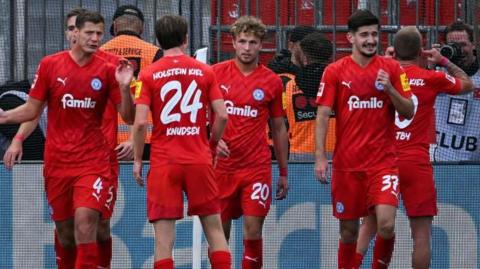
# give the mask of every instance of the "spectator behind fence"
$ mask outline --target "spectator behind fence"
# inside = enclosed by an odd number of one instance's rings
[[[295,84],[294,80],[296,75],[301,69],[301,62],[300,64],[301,56],[300,41],[307,35],[316,31],[317,31],[313,26],[300,25],[299,26],[295,26],[289,34],[287,45],[287,49],[283,49],[276,57],[269,62],[268,67],[277,74],[278,74],[282,81],[284,93],[286,92],[287,84],[291,83],[290,87]],[[271,152],[272,160],[276,159],[273,146],[271,127],[271,122],[269,122],[267,130],[269,147]],[[285,123],[288,131],[289,126],[287,118],[285,118]],[[284,108],[288,107],[286,103],[284,103]]]
[[[408,76],[412,93],[412,98],[416,106],[414,118],[410,120],[396,118],[396,144],[398,152],[398,162],[400,177],[399,185],[400,193],[410,224],[413,242],[412,263],[412,268],[429,268],[431,257],[431,246],[430,239],[432,231],[432,224],[433,216],[437,215],[437,206],[436,191],[433,176],[433,170],[429,156],[429,145],[432,139],[431,134],[435,127],[433,119],[435,98],[440,93],[458,94],[471,91],[473,84],[465,72],[440,54],[437,49],[421,50],[422,36],[415,26],[410,26],[401,29],[394,37],[394,47],[389,48],[386,52],[394,52],[394,56],[400,63]],[[370,240],[376,233],[376,219],[374,215],[365,217],[360,228],[357,249],[357,257],[361,260],[367,251]],[[427,60],[433,64],[445,66],[449,74],[424,69],[420,66]]]
[[[159,59],[163,54],[162,50],[158,47],[141,39],[141,36],[144,30],[144,17],[143,13],[138,7],[131,5],[124,5],[117,8],[113,16],[113,22],[110,28],[110,34],[115,37],[104,44],[101,49],[112,54],[123,57],[129,60],[134,67],[134,78],[131,87],[138,87],[136,80],[140,71],[147,66]],[[131,160],[133,156],[130,127],[118,116],[118,125],[108,127],[111,128],[118,128],[117,142],[119,146],[118,150],[123,153],[119,159],[122,160]],[[147,135],[146,147],[144,153],[144,160],[148,160],[150,149],[150,141],[152,122],[150,114],[149,117],[149,129]],[[110,113],[111,116],[117,118],[117,113]],[[111,119],[105,118],[108,122]]]
[[[308,35],[301,40],[299,53],[294,54],[296,61],[301,67],[292,80],[288,81],[285,87],[285,101],[288,123],[288,129],[290,145],[290,160],[299,161],[314,161],[315,142],[314,140],[316,111],[317,107],[315,103],[315,99],[318,91],[318,86],[324,70],[331,58],[333,51],[332,43],[328,40],[324,34],[317,32]],[[330,146],[328,150],[332,151]]]
[[[327,174],[328,162],[325,151],[325,142],[328,121],[333,107],[336,113],[337,141],[333,157],[333,167],[331,185],[333,214],[340,222],[340,236],[338,252],[338,268],[358,268],[354,261],[359,227],[359,218],[375,213],[378,221],[377,236],[374,249],[374,268],[387,268],[393,252],[395,236],[395,219],[398,202],[398,169],[396,165],[396,149],[394,145],[395,109],[400,115],[409,119],[413,117],[414,109],[407,77],[398,62],[376,55],[379,39],[379,19],[367,10],[357,10],[349,17],[347,38],[352,45],[352,55],[341,59],[330,65],[325,69],[319,88],[317,100],[318,105],[316,127],[316,154],[315,171],[317,179],[322,183],[327,183]]]
[[[282,77],[282,74],[290,74],[295,76],[300,69],[301,64],[298,62],[300,58],[299,56],[300,50],[300,41],[307,35],[316,31],[317,31],[313,26],[299,25],[294,27],[290,33],[287,45],[287,49],[282,49],[279,55],[278,55],[268,63],[267,67],[276,73],[280,75],[284,84],[288,81],[288,75],[286,78]]]
[[[435,104],[436,114],[437,145],[433,153],[433,161],[480,161],[480,73],[478,61],[475,49],[473,31],[472,27],[462,22],[455,22],[447,27],[446,32],[446,42],[459,48],[458,55],[453,55],[451,61],[457,65],[469,75],[474,84],[474,88],[472,92],[467,93],[460,95],[444,95],[438,96]]]

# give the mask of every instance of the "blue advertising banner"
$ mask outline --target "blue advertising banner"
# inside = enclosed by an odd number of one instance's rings
[[[289,169],[290,194],[285,201],[273,201],[270,213],[265,223],[264,232],[264,268],[336,268],[336,253],[338,241],[338,222],[332,215],[329,185],[321,185],[314,179],[313,164],[290,164]],[[54,226],[50,219],[43,189],[42,164],[22,164],[15,167],[13,171],[4,170],[3,165],[0,170],[0,268],[55,268],[55,259],[53,247],[53,232]],[[478,204],[480,189],[480,165],[440,165],[435,167],[438,196],[439,215],[434,219],[432,268],[480,268],[478,244],[479,239],[480,211]],[[120,173],[118,198],[114,215],[111,221],[114,242],[112,268],[153,268],[154,236],[152,225],[146,221],[145,189],[138,186],[132,176],[132,165],[122,163]],[[412,248],[408,220],[401,206],[396,221],[396,243],[391,268],[410,268],[410,256]],[[184,269],[191,268],[192,246],[192,218],[187,217],[177,222],[177,235],[174,254],[176,268]],[[241,220],[236,220],[233,227],[230,244],[234,259],[235,268],[240,268],[242,252],[242,229]],[[207,245],[203,238],[202,249],[202,268],[208,268]],[[366,256],[363,268],[369,268],[370,256]],[[274,189],[277,169],[273,169]]]

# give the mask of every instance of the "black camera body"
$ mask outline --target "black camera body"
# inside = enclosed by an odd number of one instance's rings
[[[446,44],[445,44],[440,47],[440,54],[448,59],[453,62],[455,62],[460,59],[464,57],[461,45],[455,42],[451,42]]]

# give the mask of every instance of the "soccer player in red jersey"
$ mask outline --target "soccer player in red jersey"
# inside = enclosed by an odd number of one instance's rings
[[[434,49],[422,51],[422,39],[421,35],[415,26],[410,26],[401,29],[394,37],[394,47],[386,51],[394,51],[394,56],[398,60],[408,76],[415,108],[415,114],[411,120],[396,118],[395,136],[398,155],[398,164],[400,175],[399,188],[409,219],[413,241],[412,268],[421,269],[430,267],[431,253],[430,239],[433,216],[437,215],[436,192],[433,176],[433,170],[429,158],[429,146],[432,142],[431,133],[435,134],[434,117],[434,105],[436,96],[441,93],[447,93],[452,95],[465,93],[473,89],[473,83],[465,72],[440,54],[438,50]],[[369,241],[375,235],[376,223],[375,216],[371,215],[365,218],[360,228],[357,250],[358,256],[363,257],[368,248]],[[421,67],[425,58],[433,64],[444,66],[451,75],[441,72],[427,70]]]
[[[218,160],[216,167],[216,176],[219,186],[222,203],[222,218],[225,234],[228,240],[230,234],[231,220],[244,215],[244,242],[244,249],[242,263],[242,269],[261,268],[263,263],[262,238],[262,229],[265,218],[270,208],[272,194],[271,154],[269,150],[265,129],[270,118],[274,147],[280,170],[276,195],[276,199],[284,199],[288,193],[287,164],[288,138],[284,118],[285,113],[282,104],[282,83],[279,77],[270,70],[258,62],[258,57],[266,31],[265,25],[257,18],[249,16],[245,16],[238,19],[232,26],[231,30],[235,52],[235,58],[213,66],[223,92],[229,120],[225,133],[217,148]]]
[[[45,188],[52,218],[55,222],[58,239],[62,246],[62,253],[57,253],[61,260],[69,263],[59,264],[59,268],[97,268],[97,254],[96,233],[99,220],[106,209],[105,204],[107,199],[110,173],[108,148],[100,127],[106,102],[110,99],[116,104],[119,112],[128,121],[132,121],[134,111],[129,91],[129,84],[133,75],[133,69],[128,63],[122,62],[117,68],[95,55],[104,32],[104,21],[102,16],[95,12],[86,12],[77,16],[74,37],[76,41],[71,50],[47,56],[41,60],[30,93],[30,97],[25,104],[12,110],[0,113],[0,123],[23,122],[31,120],[38,116],[46,102],[48,109],[48,123],[44,166]]]
[[[136,113],[133,129],[134,153],[134,176],[138,183],[143,186],[142,174],[142,159],[147,123],[148,112],[152,111],[153,129],[151,141],[150,169],[147,182],[147,212],[149,221],[153,224],[155,232],[155,247],[154,268],[170,269],[174,267],[172,253],[175,236],[175,221],[183,217],[183,191],[188,196],[188,215],[199,215],[210,248],[209,257],[213,269],[231,269],[231,257],[221,224],[218,190],[214,177],[212,151],[216,146],[221,137],[227,122],[227,114],[222,95],[213,72],[211,68],[186,55],[188,25],[185,19],[179,16],[162,16],[156,23],[155,30],[157,39],[164,52],[164,57],[141,71],[139,78],[141,86],[135,93]],[[210,144],[207,139],[207,114],[213,109],[215,119],[211,129]]]
[[[328,163],[325,152],[325,141],[330,113],[334,109],[336,117],[336,142],[333,158],[332,185],[331,184],[333,215],[340,220],[340,236],[338,254],[338,268],[359,268],[354,264],[356,244],[359,227],[359,219],[371,213],[376,214],[378,227],[372,268],[386,268],[390,261],[394,245],[394,228],[396,211],[398,204],[398,169],[396,163],[396,150],[394,144],[395,109],[402,116],[409,119],[413,116],[414,108],[407,76],[396,61],[376,55],[378,41],[379,19],[367,10],[357,10],[349,17],[347,38],[352,45],[352,55],[341,59],[329,65],[324,72],[317,96],[316,147],[315,175],[321,183],[327,183],[327,171]]]
[[[108,193],[107,204],[108,210],[103,214],[97,230],[98,258],[98,266],[105,268],[110,268],[112,253],[112,243],[110,229],[110,221],[115,203],[118,183],[118,160],[133,155],[133,146],[129,146],[130,142],[126,141],[117,145],[117,114],[116,105],[109,100],[105,109],[102,122],[102,130],[106,137],[108,143],[111,148],[111,153],[110,157],[111,165],[111,178]],[[29,136],[37,126],[39,117],[34,120],[22,123],[14,139],[5,154],[4,159],[5,166],[9,169],[12,168],[16,160],[20,162],[23,150],[22,145],[23,140]],[[69,43],[71,49],[76,42],[74,37],[76,17],[80,14],[88,10],[81,8],[75,8],[68,12],[65,22],[66,29],[65,34],[66,38]],[[113,64],[117,65],[122,58],[113,54],[105,52],[100,49],[96,51],[96,55]],[[58,240],[57,232],[55,232],[55,248],[57,253],[62,253],[62,247]],[[56,260],[60,268],[65,262],[69,265],[69,261],[62,261],[59,255]],[[74,256],[69,260],[74,263]]]

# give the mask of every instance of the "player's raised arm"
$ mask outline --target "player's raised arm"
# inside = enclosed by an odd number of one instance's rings
[[[461,89],[460,94],[468,93],[472,91],[474,87],[473,83],[469,76],[459,67],[457,65],[450,61],[445,57],[441,55],[438,49],[434,48],[429,50],[423,50],[422,53],[425,57],[426,56],[428,61],[434,64],[444,66],[449,74],[461,81]]]
[[[120,60],[115,72],[115,77],[119,85],[121,94],[121,104],[117,105],[117,109],[121,116],[124,121],[128,124],[132,124],[135,117],[135,110],[130,92],[130,84],[133,78],[133,73],[134,71],[132,65],[126,60]]]
[[[317,109],[316,123],[315,132],[315,141],[316,145],[315,156],[315,173],[317,180],[324,184],[328,183],[327,178],[328,161],[326,155],[325,148],[325,144],[326,136],[328,129],[328,122],[331,112],[331,108],[327,106],[323,106],[319,105]]]

